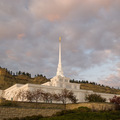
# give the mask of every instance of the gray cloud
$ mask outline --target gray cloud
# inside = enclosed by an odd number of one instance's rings
[[[14,0],[0,0],[0,65],[8,68],[14,71],[21,70],[30,72],[34,75],[35,74],[40,73],[44,74],[49,77],[53,77],[55,75],[58,59],[58,37],[62,35],[62,56],[63,68],[66,76],[79,79],[81,71],[84,71],[96,66],[99,66],[103,64],[107,64],[107,61],[113,61],[119,58],[120,52],[120,34],[119,36],[120,26],[119,22],[120,20],[120,0],[90,0],[75,0],[77,1],[70,0],[66,0],[62,1],[58,0],[45,0],[22,0],[18,1]]]
[[[101,79],[100,82],[101,83],[103,84],[104,82],[104,86],[105,85],[118,88],[120,85],[120,63],[119,63],[116,65],[117,67],[116,71],[115,69],[116,73],[115,74],[111,74],[107,77],[105,79]]]

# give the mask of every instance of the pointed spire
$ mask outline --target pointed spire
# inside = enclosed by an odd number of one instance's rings
[[[59,37],[59,61],[57,71],[57,76],[61,76],[64,77],[62,68],[61,57],[61,37]]]

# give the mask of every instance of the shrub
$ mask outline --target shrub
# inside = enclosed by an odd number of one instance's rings
[[[11,101],[5,101],[1,103],[0,106],[5,106],[12,107],[16,107],[17,105],[15,102]]]
[[[54,115],[52,116],[59,116],[68,114],[72,113],[81,112],[91,112],[91,109],[86,107],[79,107],[78,109],[70,110],[63,110],[59,112],[58,112]]]
[[[35,115],[31,116],[28,116],[20,118],[17,117],[13,118],[3,119],[6,120],[39,120],[39,119],[44,117],[41,115]]]
[[[69,100],[73,103],[77,103],[78,99],[77,101],[76,97],[72,91],[65,89],[64,88],[61,92],[61,93],[56,94],[52,95],[54,96],[54,100],[59,101],[60,101],[64,104],[66,104],[68,100],[69,102]]]
[[[20,118],[16,117],[11,120],[20,120],[18,119]]]
[[[120,106],[120,97],[115,96],[111,99],[110,100],[111,103],[119,104]]]
[[[5,119],[8,120],[12,120],[12,118],[7,118],[9,119]]]
[[[84,112],[91,112],[91,109],[87,107],[79,107],[77,111]]]
[[[58,116],[65,115],[71,113],[75,113],[77,111],[73,110],[63,110],[59,112],[58,112],[54,115],[52,116]]]
[[[91,95],[87,95],[85,99],[86,101],[91,102],[106,102],[106,99],[101,97],[100,95],[96,94],[89,94]]]
[[[116,104],[116,109],[119,110],[120,110],[120,97],[114,96],[111,100],[110,98],[110,102]]]

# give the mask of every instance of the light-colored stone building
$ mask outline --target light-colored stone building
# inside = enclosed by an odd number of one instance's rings
[[[41,89],[46,92],[55,93],[59,93],[65,88],[69,90],[72,90],[73,92],[76,96],[78,100],[78,102],[85,102],[85,97],[86,95],[95,93],[95,92],[88,90],[81,90],[80,88],[80,84],[74,83],[70,83],[70,79],[64,76],[62,68],[61,57],[61,38],[59,38],[59,60],[56,76],[51,79],[50,82],[47,82],[41,85],[35,84],[16,84],[5,90],[4,89],[4,94],[2,94],[4,98],[6,98],[8,100],[18,100],[15,97],[15,96],[20,90],[24,90],[24,91],[28,90],[32,91],[36,89]],[[99,94],[103,97],[106,98],[107,102],[109,102],[109,99],[112,98],[113,98],[114,94],[98,93],[95,94]]]

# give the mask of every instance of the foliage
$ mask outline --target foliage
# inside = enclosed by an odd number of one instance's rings
[[[72,113],[81,112],[91,112],[91,109],[87,107],[79,107],[79,108],[72,110],[63,110],[59,112],[58,112],[54,115],[52,116],[59,116],[68,114]]]
[[[63,104],[67,104],[66,103],[69,99],[72,103],[76,103],[77,101],[76,97],[73,93],[73,92],[66,89],[64,89],[60,92],[62,93],[55,94],[54,92],[54,94],[47,92],[44,91],[40,89],[35,89],[37,90],[29,91],[31,90],[24,91],[20,90],[17,94],[15,92],[14,99],[18,99],[17,100],[19,99],[23,101],[26,100],[30,102],[36,101],[34,102],[38,103],[36,102],[43,100],[45,102],[50,103],[53,101],[51,100],[58,101],[62,101]]]
[[[56,98],[58,101],[62,101],[63,104],[67,104],[66,103],[69,99],[72,103],[76,103],[77,101],[76,97],[73,93],[73,92],[66,89],[63,89],[60,94],[59,92],[56,96]]]
[[[15,92],[14,98],[13,96],[14,100],[16,100],[20,99],[22,102],[25,98],[26,97],[25,93],[26,95],[25,91],[21,90],[19,90],[16,94]]]
[[[43,95],[42,96],[44,101],[50,103],[48,102],[52,102],[52,100],[55,100],[54,95],[48,92],[43,92]]]
[[[110,102],[113,103],[120,105],[120,97],[114,96],[111,100],[110,98]]]
[[[28,100],[30,102],[36,101],[35,102],[37,103],[40,99],[41,101],[42,96],[43,98],[42,94],[43,96],[43,91],[41,89],[37,89],[32,91],[28,90],[26,91],[21,90],[16,94],[15,92],[14,99],[15,99],[19,100],[17,99],[23,100],[21,101]]]
[[[68,96],[69,100],[73,103],[77,103],[78,100],[72,91],[70,91]]]
[[[39,100],[43,99],[43,93],[44,93],[41,89],[37,89],[33,91],[31,91],[33,99],[34,102],[35,100],[36,104]]]
[[[85,99],[86,101],[91,102],[106,102],[106,99],[102,97],[98,94],[89,94],[91,95],[87,95]]]
[[[26,91],[25,92],[25,99],[26,99],[30,102],[32,102],[34,94],[33,96],[33,92],[32,92],[28,90]]]
[[[58,112],[52,116],[59,116],[68,114],[77,112],[74,110],[63,110],[59,112]]]
[[[39,120],[39,119],[44,117],[41,115],[34,115],[32,116],[28,116],[20,118],[16,117],[15,118],[11,118],[3,119],[4,120]]]
[[[91,109],[87,107],[79,107],[77,110],[81,112],[91,112]]]
[[[116,109],[119,109],[120,111],[120,97],[114,96],[111,100],[110,98],[110,102],[116,104]]]
[[[48,118],[42,118],[38,120],[116,120],[120,119],[120,112],[119,111],[117,112],[111,112],[113,111],[107,112],[88,112],[74,111],[70,111],[72,112],[68,111],[70,112],[62,115],[56,116],[55,116]]]
[[[5,101],[1,103],[0,102],[0,106],[4,106],[11,107],[17,107],[18,106],[16,102],[12,101]]]

